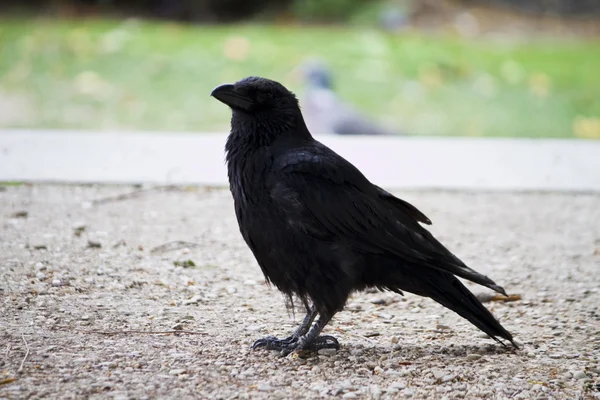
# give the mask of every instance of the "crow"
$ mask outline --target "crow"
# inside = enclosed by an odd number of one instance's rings
[[[437,240],[421,224],[431,224],[431,220],[414,206],[371,183],[355,166],[312,137],[304,121],[296,96],[276,81],[258,77],[247,77],[233,84],[223,84],[213,90],[211,95],[232,109],[231,129],[225,147],[228,174],[235,212],[241,234],[255,257],[267,281],[284,293],[293,306],[293,298],[300,299],[306,310],[306,315],[299,327],[287,338],[281,339],[271,336],[257,340],[253,345],[253,349],[264,348],[287,354],[296,351],[314,351],[327,348],[339,349],[339,342],[332,335],[318,336],[335,314],[343,309],[351,293],[369,288],[392,291],[402,295],[404,291],[430,298],[459,314],[499,343],[501,338],[509,341],[516,347],[513,337],[456,277],[464,278],[506,295],[505,290],[489,278],[468,267]]]

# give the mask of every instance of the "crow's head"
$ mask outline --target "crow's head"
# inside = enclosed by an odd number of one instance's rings
[[[299,111],[298,100],[294,94],[279,83],[265,78],[255,77],[247,77],[233,84],[224,84],[217,87],[211,92],[211,96],[231,107],[233,111],[240,111],[247,114],[256,114],[280,112],[285,113],[293,113]]]
[[[247,77],[233,84],[224,84],[216,87],[210,95],[232,108],[231,130],[226,148],[229,155],[234,153],[232,149],[246,148],[244,149],[256,148],[269,145],[284,135],[290,135],[297,137],[311,138],[304,122],[296,96],[279,83],[268,79],[257,77]]]

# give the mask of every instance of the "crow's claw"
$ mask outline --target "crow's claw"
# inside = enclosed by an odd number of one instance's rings
[[[298,341],[298,337],[291,336],[285,339],[279,339],[273,336],[269,336],[258,340],[254,342],[253,347],[252,345],[253,350],[263,347],[268,350],[276,350],[280,351],[290,349],[294,349]]]
[[[334,349],[339,350],[340,346],[339,343],[335,337],[327,335],[317,337],[314,341],[307,342],[298,337],[292,336],[285,339],[277,339],[276,337],[270,336],[257,340],[252,347],[255,350],[262,347],[268,350],[273,350],[280,351],[284,356],[289,354],[294,351],[304,350],[309,351],[317,351],[323,349]]]
[[[316,338],[315,341],[310,344],[307,348],[312,350],[331,349],[339,350],[340,346],[338,341],[335,337],[328,335],[324,335]]]

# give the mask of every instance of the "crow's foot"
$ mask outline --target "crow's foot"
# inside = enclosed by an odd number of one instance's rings
[[[317,351],[323,349],[334,349],[339,350],[339,343],[335,337],[327,335],[323,335],[318,337],[311,341],[307,341],[304,336],[300,338],[293,336],[291,336],[285,339],[281,339],[271,336],[260,339],[255,342],[252,347],[255,350],[262,347],[268,350],[273,350],[280,351],[283,355],[287,355],[295,351]]]
[[[304,349],[309,350],[313,350],[317,351],[323,349],[332,349],[339,350],[340,346],[338,341],[335,337],[328,335],[323,335],[318,337]]]
[[[254,351],[259,348],[263,347],[267,350],[277,350],[279,351],[290,348],[294,348],[298,341],[298,337],[291,336],[285,339],[279,339],[273,336],[269,336],[255,341],[252,347]]]

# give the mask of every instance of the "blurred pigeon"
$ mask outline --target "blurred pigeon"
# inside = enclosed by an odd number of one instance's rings
[[[301,101],[301,105],[305,121],[310,131],[316,133],[331,133],[343,135],[389,135],[394,133],[367,118],[354,108],[340,100],[333,90],[331,71],[323,63],[311,62],[303,64],[300,68],[306,87]]]
[[[398,32],[408,27],[410,22],[409,17],[403,9],[396,7],[393,8],[387,8],[380,12],[379,17],[379,24],[381,28],[387,31],[394,32]]]

